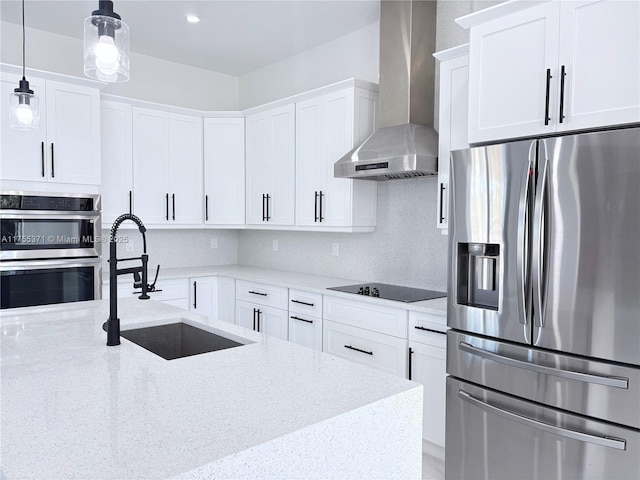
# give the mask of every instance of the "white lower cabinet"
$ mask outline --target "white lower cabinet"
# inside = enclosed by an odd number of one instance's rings
[[[246,328],[271,336],[286,340],[288,339],[288,326],[287,312],[283,310],[240,300],[236,301],[236,318],[237,324]]]
[[[405,378],[407,371],[407,340],[331,321],[324,319],[323,351],[334,355],[379,369]]]
[[[318,351],[322,351],[322,334],[323,330],[322,307],[322,294],[292,289],[289,289],[289,341],[314,349]]]
[[[170,279],[166,280],[158,280],[156,283],[156,290],[153,292],[149,292],[151,299],[165,303],[185,310],[189,310],[189,289],[188,279]],[[133,288],[133,281],[125,283],[119,283],[117,288],[118,294],[118,298],[128,298],[139,295],[142,290]],[[105,283],[102,287],[102,299],[109,299],[109,284]]]
[[[190,289],[190,310],[194,312],[199,313],[207,317],[209,322],[218,318],[218,277],[198,277],[189,279]]]
[[[442,317],[411,311],[409,315],[409,379],[420,383],[424,385],[423,402],[423,439],[444,448],[445,436],[446,373],[446,327],[442,325]]]

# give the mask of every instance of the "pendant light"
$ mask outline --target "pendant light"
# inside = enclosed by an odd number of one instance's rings
[[[109,0],[99,0],[98,10],[93,11],[91,16],[86,18],[84,22],[84,74],[91,78],[107,82],[126,82],[129,78],[129,28],[119,15],[113,11],[113,2]]]
[[[10,127],[15,129],[28,130],[34,130],[38,128],[39,122],[39,103],[38,98],[30,88],[29,83],[25,77],[25,31],[24,8],[25,0],[22,0],[22,37],[23,74],[22,78],[19,82],[19,87],[14,90],[10,97],[11,116],[10,117]]]

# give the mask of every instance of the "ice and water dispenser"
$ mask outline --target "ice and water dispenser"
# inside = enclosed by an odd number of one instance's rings
[[[458,243],[457,303],[463,305],[498,311],[500,284],[499,280],[500,250],[499,244],[481,243]]]

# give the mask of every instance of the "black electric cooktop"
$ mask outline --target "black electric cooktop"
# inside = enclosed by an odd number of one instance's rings
[[[362,284],[332,287],[327,288],[333,290],[361,295],[365,296],[376,297],[408,303],[439,298],[446,297],[446,293],[442,292],[378,283],[370,283],[366,284]]]

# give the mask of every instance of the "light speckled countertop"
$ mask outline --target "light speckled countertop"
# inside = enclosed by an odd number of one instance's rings
[[[108,316],[108,301],[98,301],[15,309],[0,313],[1,349],[1,478],[101,478],[163,478],[179,475],[227,456],[397,394],[422,387],[417,384],[383,372],[223,322],[200,327],[251,343],[239,347],[168,361],[124,339],[119,347],[107,347],[102,324]],[[154,301],[121,298],[118,309],[124,331],[130,325],[161,324],[179,316],[193,323],[203,317]]]
[[[326,289],[330,287],[353,284],[366,283],[366,281],[340,278],[327,277],[241,265],[221,265],[219,266],[210,266],[160,269],[159,280],[182,278],[189,278],[209,276],[224,276],[233,278],[319,293],[324,295],[328,295],[364,301],[442,316],[446,316],[447,308],[447,297],[417,302],[407,303],[390,300],[362,296]],[[120,276],[117,283],[131,283],[131,276]],[[108,284],[109,278],[107,269],[103,274],[103,283]]]

